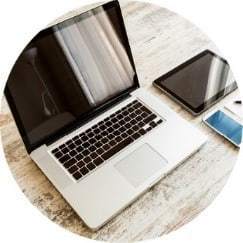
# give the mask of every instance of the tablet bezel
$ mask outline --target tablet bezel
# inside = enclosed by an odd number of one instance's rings
[[[192,106],[184,99],[175,94],[174,92],[163,85],[163,80],[167,79],[167,78],[172,76],[179,71],[190,64],[196,61],[202,57],[208,54],[210,54],[224,62],[224,63],[229,64],[226,60],[209,50],[205,50],[194,57],[183,63],[167,73],[157,79],[153,82],[153,85],[157,87],[168,95],[177,102],[179,103],[191,113],[194,115],[198,115],[202,113],[211,107],[217,102],[224,97],[233,91],[238,88],[236,81],[226,87],[221,91],[216,94],[212,97],[196,108]]]

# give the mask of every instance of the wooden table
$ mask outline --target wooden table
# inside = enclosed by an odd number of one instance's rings
[[[181,17],[165,9],[153,5],[136,2],[122,2],[122,8],[141,86],[147,86],[149,90],[179,114],[209,136],[208,142],[201,150],[172,172],[134,203],[97,232],[92,232],[86,227],[68,204],[56,190],[27,154],[5,100],[3,98],[0,123],[3,146],[9,166],[22,191],[36,207],[52,220],[63,227],[83,236],[99,240],[116,241],[123,241],[140,240],[157,237],[174,230],[191,220],[211,203],[224,186],[237,158],[238,150],[228,142],[203,124],[201,116],[195,118],[174,102],[156,89],[151,86],[153,80],[199,52],[208,49],[219,52],[213,43],[199,30],[189,22]],[[239,91],[235,91],[216,105],[220,107],[225,103],[231,100]],[[68,14],[68,16],[84,11],[81,9]]]

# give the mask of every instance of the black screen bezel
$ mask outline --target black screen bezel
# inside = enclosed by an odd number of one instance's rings
[[[197,115],[202,113],[204,111],[209,108],[214,104],[220,99],[233,91],[238,88],[236,81],[226,87],[221,91],[219,92],[196,108],[192,106],[184,99],[176,94],[170,89],[166,87],[163,85],[163,81],[169,77],[173,76],[173,75],[194,62],[206,55],[209,54],[219,59],[225,63],[229,65],[227,61],[223,58],[221,57],[209,50],[205,50],[194,57],[183,63],[175,68],[164,75],[160,77],[153,82],[155,86],[157,86],[163,90],[177,100],[183,105],[191,111],[192,113]]]
[[[123,91],[119,94],[100,105],[88,112],[84,113],[80,116],[74,121],[60,129],[58,131],[43,138],[39,141],[35,143],[30,143],[28,136],[25,130],[19,114],[10,91],[7,84],[5,85],[4,93],[16,123],[17,127],[19,131],[25,146],[28,153],[30,153],[37,148],[44,144],[50,144],[79,127],[119,102],[129,96],[130,93],[138,88],[139,88],[139,83],[136,69],[128,37],[121,10],[120,5],[118,1],[113,1],[100,5],[92,9],[90,9],[81,14],[65,20],[59,23],[49,27],[39,32],[30,42],[34,40],[35,38],[43,36],[48,35],[53,32],[52,28],[57,25],[61,23],[67,22],[74,18],[81,16],[85,16],[89,11],[103,6],[106,11],[113,7],[117,12],[117,16],[121,24],[121,29],[123,37],[126,43],[126,49],[135,73],[134,78],[134,85]]]

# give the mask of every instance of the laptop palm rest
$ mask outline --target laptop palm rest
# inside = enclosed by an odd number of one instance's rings
[[[119,173],[131,184],[135,187],[137,187],[143,184],[146,180],[152,176],[168,163],[167,162],[158,152],[157,152],[149,145],[148,144],[144,144],[127,156],[118,162],[114,166]]]

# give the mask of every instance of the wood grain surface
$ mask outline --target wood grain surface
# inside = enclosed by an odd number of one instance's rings
[[[183,18],[168,10],[154,5],[130,1],[121,3],[124,18],[141,85],[146,87],[176,112],[208,135],[209,139],[206,145],[198,152],[172,172],[125,210],[98,231],[94,233],[85,227],[81,220],[30,158],[26,151],[4,97],[2,101],[0,122],[2,141],[7,161],[11,171],[22,191],[37,208],[50,219],[65,228],[80,235],[94,239],[109,241],[126,241],[143,240],[158,237],[177,229],[194,218],[214,200],[225,184],[235,163],[239,151],[232,145],[203,124],[201,116],[195,118],[165,95],[151,86],[152,81],[194,55],[206,49],[210,49],[218,53],[217,47],[199,29]],[[220,102],[215,106],[221,107],[227,102],[233,99],[239,91],[235,91]],[[71,12],[58,20],[83,12],[83,8]]]

